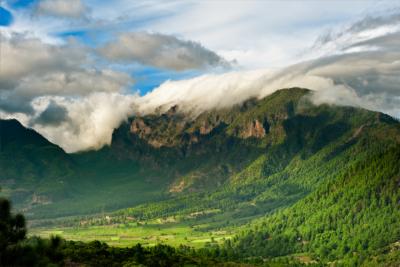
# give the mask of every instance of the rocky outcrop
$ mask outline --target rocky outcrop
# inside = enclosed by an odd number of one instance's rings
[[[206,121],[200,126],[199,131],[201,135],[204,135],[209,134],[213,129],[214,127],[211,125]]]
[[[136,118],[132,121],[132,122],[130,126],[130,132],[137,135],[142,138],[150,134],[151,132],[151,128],[148,126],[146,124],[143,120],[144,119]]]
[[[185,189],[186,185],[186,184],[184,180],[181,180],[180,182],[172,186],[169,190],[170,193],[177,193],[181,192]]]
[[[266,135],[266,131],[263,125],[260,121],[256,120],[252,120],[254,121],[248,123],[246,127],[240,132],[240,136],[243,138],[248,138],[253,137],[258,138],[262,138]]]
[[[165,142],[161,141],[162,140],[153,139],[151,140],[149,140],[148,143],[149,144],[155,148],[159,148],[163,146],[165,146]]]

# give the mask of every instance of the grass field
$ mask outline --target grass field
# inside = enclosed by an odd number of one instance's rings
[[[207,225],[191,225],[183,223],[162,223],[155,220],[144,223],[136,223],[120,224],[97,226],[90,226],[61,228],[40,228],[32,229],[28,234],[44,237],[48,237],[52,235],[58,235],[68,240],[87,241],[99,240],[107,243],[112,246],[127,247],[139,243],[146,246],[150,246],[161,243],[174,246],[187,245],[196,248],[204,247],[212,243],[221,243],[226,239],[230,238],[234,234],[231,230],[209,231],[202,231],[201,227],[207,227]]]

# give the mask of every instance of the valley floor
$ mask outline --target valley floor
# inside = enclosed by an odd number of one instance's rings
[[[143,223],[135,223],[97,226],[72,227],[48,228],[39,228],[30,230],[30,235],[48,238],[53,235],[58,235],[68,240],[84,241],[84,242],[96,240],[104,242],[112,246],[123,247],[128,247],[140,243],[145,246],[153,246],[157,244],[165,244],[173,246],[185,245],[197,248],[201,248],[214,243],[220,243],[232,237],[234,233],[231,229],[216,231],[200,231],[202,225],[193,225],[185,223],[163,223],[156,221],[151,221]]]

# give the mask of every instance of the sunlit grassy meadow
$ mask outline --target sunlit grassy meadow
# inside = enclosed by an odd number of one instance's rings
[[[195,226],[183,223],[160,223],[156,221],[142,223],[133,223],[98,226],[70,227],[64,227],[49,229],[41,229],[43,228],[32,229],[29,234],[44,237],[49,237],[53,235],[58,235],[68,240],[87,241],[97,240],[105,242],[112,246],[127,247],[140,243],[146,246],[152,246],[158,244],[166,244],[174,246],[185,245],[197,248],[201,248],[213,243],[221,243],[225,240],[232,237],[233,233],[231,230],[209,231],[202,231],[201,228],[207,226],[206,224]]]

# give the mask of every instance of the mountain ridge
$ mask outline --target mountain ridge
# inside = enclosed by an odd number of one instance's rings
[[[194,119],[179,113],[179,106],[175,106],[165,113],[133,117],[114,131],[111,145],[97,151],[89,151],[67,155],[76,169],[71,175],[84,186],[71,185],[63,190],[73,195],[74,208],[78,206],[78,199],[84,203],[82,213],[116,209],[149,201],[166,199],[188,193],[200,193],[220,187],[226,184],[251,183],[255,178],[248,180],[242,179],[244,171],[262,161],[262,171],[258,174],[260,178],[272,175],[286,167],[295,157],[308,158],[326,146],[336,142],[341,143],[336,150],[325,157],[334,157],[351,146],[352,140],[367,131],[373,133],[374,124],[396,124],[396,121],[383,114],[350,107],[333,107],[326,105],[315,106],[305,97],[313,92],[306,89],[293,88],[280,90],[260,100],[250,99],[241,104],[228,109],[215,110],[203,113]],[[60,204],[48,203],[34,208],[33,212],[44,216]],[[129,200],[132,191],[141,189],[150,194],[143,199]],[[98,191],[98,196],[92,199],[105,199],[105,205],[94,204],[86,194],[92,194],[91,190]],[[70,203],[71,197],[67,195],[60,203]],[[398,134],[389,127],[393,133],[390,138],[400,139]],[[106,197],[120,195],[120,200]],[[75,213],[72,208],[69,212],[61,213],[66,215]],[[384,139],[390,135],[380,133]]]
[[[18,204],[21,202],[29,206],[44,203],[48,203],[52,201],[50,198],[56,199],[71,193],[62,189],[74,180],[73,177],[79,175],[76,171],[76,164],[72,158],[60,147],[50,142],[41,135],[35,131],[24,127],[21,123],[15,120],[0,120],[0,159],[1,177],[2,186],[7,185],[16,187],[14,190],[15,194],[11,198]],[[31,184],[33,180],[35,185]]]
[[[232,108],[205,112],[194,118],[180,113],[177,105],[165,113],[132,117],[113,132],[111,145],[96,151],[68,154],[33,131],[26,129],[16,121],[8,122],[0,121],[4,125],[11,122],[11,127],[0,135],[4,143],[0,152],[1,165],[0,182],[6,193],[11,196],[18,208],[26,212],[33,227],[63,225],[78,229],[82,226],[110,227],[161,221],[171,224],[189,225],[193,232],[234,232],[213,252],[225,259],[268,259],[301,254],[320,263],[336,262],[357,265],[372,255],[380,256],[400,238],[400,208],[400,122],[385,114],[352,107],[314,105],[308,100],[309,90],[294,88],[281,90],[260,100],[251,99]],[[6,184],[12,174],[16,182]],[[17,141],[27,134],[21,143]]]

